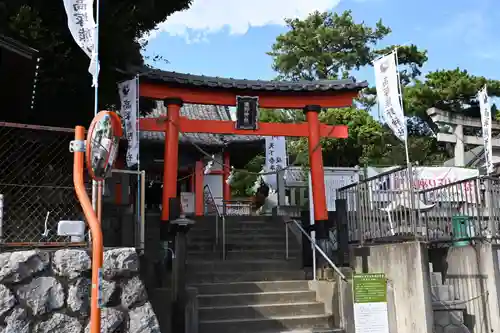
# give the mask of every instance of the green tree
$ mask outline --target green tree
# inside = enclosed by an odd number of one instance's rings
[[[305,19],[287,19],[286,23],[289,30],[285,33],[278,36],[268,55],[273,56],[273,68],[279,75],[279,79],[292,80],[335,79],[348,77],[351,70],[360,68],[368,64],[373,60],[374,54],[373,47],[392,31],[383,25],[381,19],[374,28],[370,27],[363,23],[354,22],[351,11],[346,11],[341,14],[326,12],[314,12]]]
[[[273,58],[273,69],[279,74],[279,78],[291,80],[336,79],[349,77],[352,71],[371,65],[373,60],[394,50],[394,45],[381,48],[375,47],[387,36],[391,33],[391,29],[383,24],[380,19],[373,28],[363,22],[359,23],[354,20],[351,10],[340,14],[327,12],[323,13],[315,12],[303,20],[295,19],[286,20],[289,30],[278,36],[270,54]],[[324,140],[325,162],[334,165],[353,165],[374,161],[375,144],[381,144],[387,135],[386,130],[365,111],[353,109],[334,110],[330,109],[322,113],[323,120],[332,124],[350,124],[350,138],[346,140]],[[400,76],[403,86],[411,84],[421,73],[421,68],[427,60],[427,54],[414,45],[398,46],[397,51]],[[364,90],[357,103],[369,111],[376,103],[375,87]],[[306,149],[305,141],[301,139],[301,143],[296,145],[297,149]]]
[[[257,179],[257,174],[261,171],[263,166],[265,162],[265,155],[257,155],[248,162],[245,166],[245,170],[250,172],[235,172],[232,181],[231,185],[232,195],[236,197],[248,197],[253,195],[252,190],[251,190]]]
[[[320,121],[327,124],[336,125],[347,125],[349,128],[349,137],[346,139],[341,139],[321,138],[324,164],[330,166],[336,166],[353,167],[357,165],[370,163],[372,159],[376,157],[377,147],[381,144],[384,133],[382,125],[373,118],[366,110],[353,108],[333,109],[324,110],[320,114]],[[308,146],[308,142],[307,138],[300,138],[290,145],[290,153],[296,156],[298,164],[306,166],[309,166]]]
[[[433,127],[432,123],[427,114],[427,110],[432,107],[435,107],[442,110],[454,112],[473,117],[480,117],[479,105],[477,99],[477,92],[487,84],[489,97],[500,97],[500,81],[488,79],[484,77],[471,75],[466,71],[458,68],[451,70],[440,70],[428,73],[423,80],[416,80],[415,84],[404,88],[404,104],[407,115],[418,117]]]
[[[89,60],[72,39],[67,26],[67,19],[62,1],[14,0],[1,0],[0,5],[0,32],[39,50],[42,58],[37,91],[36,109],[31,114],[2,111],[2,120],[66,126],[88,123],[93,115],[93,90],[91,86],[91,78],[87,71]],[[128,78],[115,70],[123,70],[132,65],[142,65],[141,46],[138,39],[156,26],[174,12],[188,7],[192,0],[154,1],[120,0],[101,1],[100,22],[100,59],[101,63],[100,84],[100,109],[117,102],[116,82]]]

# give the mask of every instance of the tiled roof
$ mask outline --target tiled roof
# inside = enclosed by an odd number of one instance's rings
[[[141,80],[159,81],[167,83],[213,88],[248,90],[285,91],[303,92],[326,91],[339,91],[354,90],[358,91],[368,86],[367,81],[357,82],[353,79],[337,80],[297,81],[293,82],[253,80],[214,77],[199,75],[186,74],[155,69],[146,69],[140,68],[139,72],[141,76]]]
[[[241,142],[249,142],[262,140],[264,137],[257,136],[235,135],[224,135],[200,133],[187,133],[180,135],[180,143],[186,143],[193,142],[200,145],[223,146],[230,143]],[[231,120],[228,108],[223,106],[191,104],[184,104],[181,110],[181,115],[190,119],[211,120]],[[141,139],[160,141],[166,140],[163,132],[150,132],[140,132]],[[166,115],[166,108],[162,101],[157,101],[157,106],[151,113],[146,116],[148,118],[155,118]]]
[[[16,40],[1,34],[0,35],[0,48],[2,48],[8,50],[28,59],[32,59],[36,57],[37,56],[39,51],[28,46]]]

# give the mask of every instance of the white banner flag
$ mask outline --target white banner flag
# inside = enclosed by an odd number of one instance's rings
[[[402,141],[406,141],[407,137],[407,131],[404,114],[399,97],[399,86],[395,54],[397,53],[393,52],[392,53],[381,58],[373,62],[375,73],[376,88],[378,101],[379,105],[383,112],[384,120],[396,136]]]
[[[93,13],[93,8],[94,0],[63,0],[65,9],[68,19],[68,27],[73,38],[78,45],[87,55],[90,58],[89,71],[93,78],[93,86],[97,86],[99,66],[98,57],[96,53],[97,28]]]
[[[118,84],[118,88],[121,102],[121,113],[124,123],[125,132],[128,143],[128,148],[126,156],[126,162],[128,167],[131,167],[139,163],[139,145],[138,120],[138,79],[136,78]]]
[[[488,174],[493,173],[494,169],[492,155],[492,142],[491,115],[491,106],[487,91],[486,85],[483,89],[478,92],[478,97],[481,115],[482,129],[482,134],[484,143],[485,161],[485,166]]]
[[[286,141],[285,137],[279,136],[266,136],[266,155],[265,172],[271,172],[278,171],[287,167]],[[275,190],[277,189],[277,174],[270,174],[263,177],[266,184],[271,188]]]

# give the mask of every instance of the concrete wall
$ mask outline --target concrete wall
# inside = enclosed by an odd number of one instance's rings
[[[399,244],[376,245],[358,249],[353,249],[351,266],[355,268],[356,273],[385,273],[388,280],[388,305],[390,333],[428,333],[433,332],[433,315],[430,292],[429,270],[426,244],[418,242],[410,242]]]
[[[90,275],[91,261],[87,251],[78,249],[64,249],[55,251],[33,250],[0,254],[0,332],[17,333],[79,333],[88,332],[90,288]],[[143,333],[160,333],[158,322],[148,298],[145,287],[139,276],[139,258],[134,248],[120,248],[105,251],[103,275],[104,279],[102,296],[105,303],[102,313],[102,332]]]
[[[442,270],[445,284],[452,285],[455,294],[454,298],[461,301],[458,303],[465,304],[464,323],[472,332],[477,333],[500,332],[498,284],[498,248],[488,243],[483,243],[461,247],[454,247],[450,248],[445,255]]]

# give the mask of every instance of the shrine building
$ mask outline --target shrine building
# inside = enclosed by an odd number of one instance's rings
[[[195,193],[196,187],[196,168],[202,168],[202,173],[210,158],[202,152],[213,155],[216,161],[208,174],[203,174],[203,187],[208,184],[218,205],[223,200],[231,200],[231,190],[226,181],[229,175],[230,167],[243,168],[249,160],[259,153],[264,151],[264,138],[258,136],[236,135],[226,135],[206,133],[181,133],[179,137],[179,158],[177,192],[177,196],[184,192]],[[149,182],[163,183],[165,137],[165,133],[154,131],[140,131],[140,157],[141,169],[146,170]],[[181,116],[188,119],[199,120],[231,121],[231,117],[229,107],[223,106],[195,104],[184,104],[180,111]],[[142,119],[162,118],[166,116],[167,109],[162,101],[156,101],[156,107]]]

